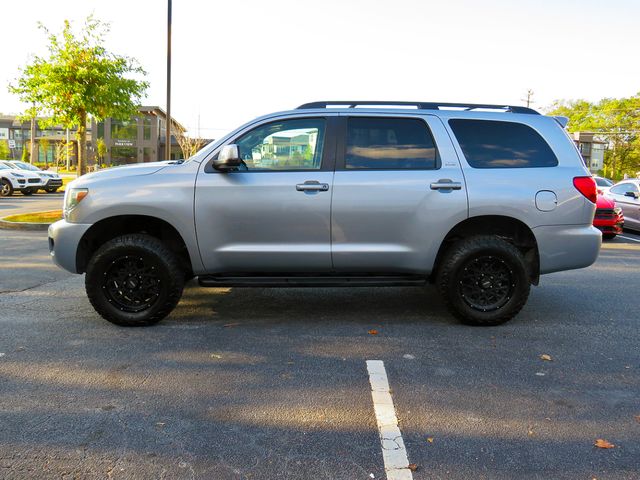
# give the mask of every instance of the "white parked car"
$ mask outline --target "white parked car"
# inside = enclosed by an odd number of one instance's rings
[[[31,164],[21,161],[7,161],[16,168],[32,172],[37,174],[42,178],[44,183],[41,189],[46,191],[48,193],[54,193],[62,186],[63,182],[61,177],[56,173],[42,170]]]
[[[38,174],[16,168],[10,163],[6,161],[0,161],[0,196],[11,196],[15,191],[19,191],[24,195],[31,195],[39,189],[43,187],[45,182]]]

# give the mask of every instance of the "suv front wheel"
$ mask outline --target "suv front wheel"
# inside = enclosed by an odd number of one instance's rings
[[[184,284],[184,274],[174,253],[155,237],[143,234],[129,234],[112,239],[100,247],[92,257],[87,268],[85,286],[88,297],[95,310],[105,319],[115,324],[123,326],[145,326],[155,324],[164,318],[174,309],[181,297]]]
[[[456,243],[446,252],[437,276],[437,285],[450,311],[465,324],[480,326],[489,326],[501,324],[513,318],[522,308],[526,302],[529,294],[530,284],[527,268],[523,255],[516,247],[505,240],[496,236],[482,235],[464,239]]]

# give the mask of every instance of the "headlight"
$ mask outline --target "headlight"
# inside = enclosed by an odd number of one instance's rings
[[[66,219],[71,210],[85,198],[89,193],[88,189],[84,188],[73,188],[65,191],[64,202],[64,215]]]
[[[20,178],[24,177],[24,175],[19,173],[13,173],[12,175],[16,177]]]

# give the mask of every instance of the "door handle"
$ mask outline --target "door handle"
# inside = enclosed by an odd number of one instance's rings
[[[329,184],[325,183],[320,183],[316,181],[308,181],[301,184],[296,184],[296,191],[311,191],[315,192],[324,191],[329,191]]]
[[[430,183],[430,190],[461,190],[462,186],[461,182],[454,182],[449,179],[441,179],[436,182]]]

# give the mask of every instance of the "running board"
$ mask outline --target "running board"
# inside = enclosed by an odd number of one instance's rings
[[[375,286],[420,286],[427,284],[427,278],[420,276],[397,276],[391,275],[369,276],[223,276],[205,275],[198,277],[199,285],[205,287],[333,287],[354,286],[364,287]]]

